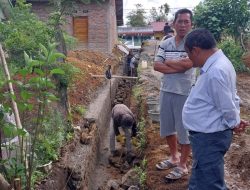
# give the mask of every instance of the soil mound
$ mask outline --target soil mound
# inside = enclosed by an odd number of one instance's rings
[[[250,52],[247,53],[247,54],[242,57],[243,62],[245,65],[246,66],[249,68],[250,68]]]
[[[72,84],[69,88],[68,92],[69,102],[73,112],[77,106],[87,106],[91,100],[95,97],[96,90],[100,87],[106,82],[106,78],[92,78],[90,74],[100,75],[104,75],[105,71],[110,64],[114,74],[119,62],[114,56],[113,56],[99,52],[87,50],[79,50],[75,51],[69,52],[66,60],[68,62],[78,69],[79,69],[78,73],[74,75]],[[77,117],[73,119],[77,121],[79,120]],[[73,116],[78,115],[74,113]]]

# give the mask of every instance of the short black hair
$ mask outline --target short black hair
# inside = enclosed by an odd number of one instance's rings
[[[185,47],[191,52],[194,47],[198,47],[202,49],[211,49],[216,47],[216,41],[214,37],[210,31],[204,28],[199,28],[190,32],[185,38]]]
[[[175,23],[177,19],[179,14],[187,14],[185,13],[190,14],[190,17],[191,21],[193,21],[193,15],[192,11],[186,8],[182,8],[184,9],[179,9],[175,14],[174,23]]]

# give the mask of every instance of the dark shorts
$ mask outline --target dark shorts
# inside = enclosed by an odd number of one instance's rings
[[[229,130],[222,131],[214,133],[203,133],[189,132],[189,138],[191,143],[193,158],[192,172],[189,183],[189,190],[227,190],[224,179],[224,156],[230,146],[232,139],[233,132],[229,128]]]

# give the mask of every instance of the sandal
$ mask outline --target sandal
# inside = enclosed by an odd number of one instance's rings
[[[188,173],[188,171],[186,171],[178,167],[175,167],[166,177],[165,175],[165,179],[168,183],[170,181],[174,181],[182,178],[182,177],[187,175]]]
[[[165,160],[163,161],[159,162],[161,163],[156,164],[156,168],[159,170],[165,170],[169,169],[174,168],[178,165],[177,164],[171,163],[170,160]]]

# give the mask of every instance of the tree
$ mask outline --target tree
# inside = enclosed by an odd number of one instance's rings
[[[146,17],[145,15],[146,13],[144,9],[143,9],[141,4],[136,4],[135,7],[136,5],[136,10],[132,10],[128,15],[127,18],[128,20],[127,25],[135,27],[145,26],[147,25],[146,21]]]
[[[150,9],[150,13],[149,20],[151,22],[153,22],[158,20],[158,13],[155,7],[153,7]]]
[[[194,14],[194,22],[197,27],[203,27],[208,29],[214,34],[216,39],[220,41],[223,32],[231,36],[236,40],[239,40],[241,33],[244,33],[248,23],[250,19],[249,0],[205,0],[195,7]]]
[[[12,64],[19,67],[25,65],[23,54],[24,50],[34,57],[38,56],[39,52],[39,43],[46,44],[49,40],[50,37],[48,28],[45,23],[41,21],[31,12],[31,8],[30,4],[24,4],[24,0],[20,0],[16,2],[16,6],[12,8],[10,16],[6,22],[0,22],[0,41],[1,41],[9,56],[8,61]]]
[[[149,21],[151,22],[158,21],[165,21],[167,20],[167,16],[169,12],[170,9],[168,4],[166,3],[162,5],[159,8],[159,13],[155,7],[152,7],[152,9],[150,11]]]

